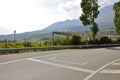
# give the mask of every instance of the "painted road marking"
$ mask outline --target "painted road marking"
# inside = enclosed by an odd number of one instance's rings
[[[120,63],[114,63],[111,65],[116,65],[120,66]]]
[[[32,61],[41,63],[50,65],[63,68],[68,69],[79,71],[89,73],[93,73],[95,71],[90,70],[77,67],[70,66],[56,63],[46,61],[34,59],[32,58],[28,58],[29,61]]]
[[[88,80],[96,74],[108,66],[120,60],[120,58],[118,59],[117,59],[109,63],[98,69],[98,70],[91,74],[87,77],[84,79],[82,80]]]
[[[64,53],[58,53],[45,55],[41,56],[33,57],[30,58],[36,58],[47,57],[59,55],[68,53],[66,52],[62,52]]]
[[[103,73],[112,74],[120,74],[120,70],[103,70],[99,73]]]
[[[15,60],[7,62],[0,63],[0,65],[3,65],[13,63],[23,61],[27,59],[17,59],[19,60]]]
[[[24,59],[19,59],[6,62],[0,63],[0,65],[3,65],[13,63],[25,60],[27,60],[27,58],[22,58]],[[59,53],[55,54],[43,55],[43,56],[31,57],[32,58],[37,58],[44,57],[55,56],[56,55],[65,54],[66,52],[62,53],[57,54]]]
[[[68,61],[60,60],[55,58],[51,58],[48,60],[59,62],[71,64],[80,65],[86,65],[88,62],[79,63],[75,62]]]

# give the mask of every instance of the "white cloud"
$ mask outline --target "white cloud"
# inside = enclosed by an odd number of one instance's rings
[[[63,4],[59,5],[58,9],[59,11],[60,12],[62,13],[60,14],[64,13],[68,19],[73,19],[78,18],[81,12],[80,7],[80,0],[71,0],[73,1],[69,1]]]
[[[9,29],[4,26],[0,26],[0,32],[1,34],[0,35],[6,34],[7,31],[9,33],[10,32]]]
[[[20,33],[21,32],[37,30],[43,29],[45,27],[55,22],[62,21],[68,19],[73,19],[78,18],[81,13],[80,6],[80,4],[81,0],[0,0],[0,34],[7,33],[5,34],[11,33],[15,30]],[[106,5],[107,5],[119,0],[99,0],[99,4],[103,6]]]
[[[13,30],[17,30],[17,32],[22,32],[35,30],[43,28],[44,27],[39,26],[44,23],[45,23],[44,16],[44,12],[46,11],[38,9],[36,6],[35,0],[0,0],[0,25],[3,25],[10,31],[11,31],[12,34]],[[2,31],[2,28],[3,30],[2,26],[0,26]],[[10,33],[8,32],[7,32],[4,30],[6,33]],[[0,32],[1,33],[2,33],[4,32]]]
[[[102,7],[109,6],[109,5],[113,5],[114,3],[120,1],[118,0],[97,0],[99,1],[99,5]]]
[[[55,20],[57,21],[60,20],[73,19],[78,18],[81,12],[80,7],[80,0],[54,0],[54,2],[50,2],[49,5],[41,5],[43,6],[47,9],[46,10],[55,15],[56,15],[55,18],[56,16]],[[51,6],[53,7],[50,7]]]
[[[62,4],[65,4],[67,2],[71,2],[75,0],[54,0],[50,1],[46,0],[37,0],[38,5],[39,7],[43,6],[45,8],[53,8],[57,7]]]
[[[111,0],[99,0],[99,4],[101,5],[110,4],[111,2]]]

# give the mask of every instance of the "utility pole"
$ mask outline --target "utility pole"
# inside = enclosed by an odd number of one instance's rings
[[[5,48],[7,48],[7,37],[5,40]]]
[[[16,49],[16,30],[14,30],[14,43]]]

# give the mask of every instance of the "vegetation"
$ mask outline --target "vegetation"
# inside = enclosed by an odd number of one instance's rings
[[[115,16],[114,20],[114,22],[116,29],[116,33],[119,34],[120,34],[120,1],[116,3],[115,3],[113,8],[115,12],[114,18]]]
[[[120,45],[120,37],[118,37],[116,41],[116,43],[119,43]]]
[[[72,38],[72,45],[80,45],[81,39],[81,37],[76,35],[73,35]]]
[[[112,42],[112,40],[110,38],[106,37],[102,37],[100,40],[100,44],[111,44]]]
[[[28,41],[20,42],[7,42],[9,41],[0,42],[0,48],[17,48],[32,47],[39,47],[54,46],[58,46],[73,45],[86,45],[86,44],[88,45],[91,44],[89,45],[94,44],[98,45],[103,44],[114,44],[112,43],[116,44],[120,44],[120,37],[116,39],[111,38],[107,37],[103,37],[99,40],[100,39],[91,40],[87,41],[86,39],[81,39],[81,37],[76,35],[74,35],[70,37],[63,37],[54,39],[54,41],[42,41],[32,42]],[[9,53],[17,53],[30,52],[34,50],[24,50],[26,51],[23,50],[21,51],[13,51]],[[36,50],[36,49],[33,51],[39,51],[52,50],[50,49]],[[5,54],[7,53],[0,52],[0,54]],[[56,49],[51,49],[54,50]]]
[[[42,41],[38,42],[37,40],[37,42],[33,42],[27,41],[26,40],[23,42],[12,42],[4,41],[0,43],[0,48],[17,48],[30,47],[39,47],[50,46],[54,46],[67,45],[80,45],[81,37],[79,36],[73,35],[75,36],[69,37],[65,37],[57,38],[53,41],[48,40],[50,41]]]
[[[22,42],[15,42],[17,43],[5,41],[4,42],[0,42],[0,48],[17,48],[32,47],[37,47],[52,46],[57,46],[72,45],[78,45],[93,44],[109,44],[116,43],[120,43],[120,37],[116,38],[118,39],[114,39],[107,37],[103,37],[99,39],[101,40],[95,39],[95,42],[94,40],[90,40],[88,41],[85,39],[81,39],[81,37],[76,35],[71,36],[73,37],[67,37],[57,38],[53,41],[42,41],[32,42],[28,41]]]
[[[86,25],[91,25],[91,32],[93,36],[93,39],[95,39],[95,35],[97,34],[98,30],[98,26],[96,22],[95,21],[95,17],[96,19],[99,13],[98,8],[99,8],[98,4],[98,0],[82,0],[81,5],[81,6],[83,13],[80,17],[81,22],[82,20],[83,25],[88,26]]]

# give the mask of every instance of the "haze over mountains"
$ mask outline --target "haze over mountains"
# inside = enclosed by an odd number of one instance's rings
[[[82,24],[82,23],[79,19],[78,17],[78,19],[70,20],[68,20],[60,22],[55,23],[42,30],[40,30],[29,32],[18,34],[16,34],[16,39],[20,40],[24,40],[25,38],[30,39],[34,39],[38,40],[42,38],[42,39],[46,39],[46,38],[50,37],[50,33],[53,31],[77,31],[84,32],[85,28]],[[114,6],[108,6],[106,7],[105,7],[101,9],[100,8],[100,13],[97,19],[96,20],[97,24],[98,23],[100,29],[103,30],[101,29],[106,30],[104,29],[109,30],[113,30],[114,32],[114,21],[113,23],[114,16],[114,12],[112,7]],[[0,36],[0,40],[5,40],[6,37],[8,40],[13,40],[13,36],[12,34],[10,35],[2,35]]]

